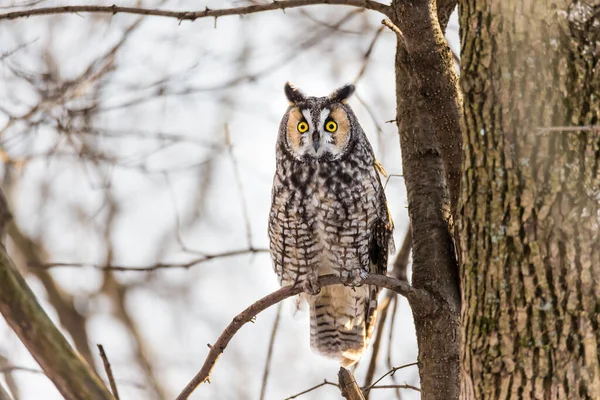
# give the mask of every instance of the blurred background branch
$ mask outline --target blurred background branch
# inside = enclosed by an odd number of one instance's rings
[[[109,400],[113,399],[110,393],[87,363],[80,358],[46,314],[36,300],[35,296],[19,273],[6,251],[4,246],[0,246],[0,312],[44,371],[45,375],[53,381],[56,387],[67,400],[77,400],[83,398],[105,399]],[[0,193],[0,213],[3,217],[0,221],[0,231],[4,231],[10,219],[10,214],[4,194]],[[8,393],[3,389],[6,398]]]

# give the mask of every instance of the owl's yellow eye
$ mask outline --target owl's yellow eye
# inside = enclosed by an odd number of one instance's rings
[[[300,122],[299,122],[297,126],[297,130],[301,133],[306,133],[304,132],[308,131],[309,127],[307,123],[308,122],[302,121]]]
[[[329,132],[335,132],[337,129],[337,123],[331,120],[325,124],[325,129]]]

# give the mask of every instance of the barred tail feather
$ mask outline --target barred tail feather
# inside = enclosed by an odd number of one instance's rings
[[[377,307],[377,287],[365,286],[353,288],[338,285],[324,287],[318,295],[310,296],[309,302],[310,306],[310,320],[311,346],[313,350],[328,357],[338,359],[342,366],[348,366],[357,362],[361,357],[370,340],[375,324],[375,311]]]

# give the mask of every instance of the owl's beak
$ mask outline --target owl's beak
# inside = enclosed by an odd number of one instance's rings
[[[320,136],[318,132],[314,132],[313,135],[313,147],[316,153],[317,152],[320,145]]]

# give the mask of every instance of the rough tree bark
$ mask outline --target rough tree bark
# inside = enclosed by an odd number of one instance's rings
[[[459,218],[462,299],[462,399],[597,399],[600,394],[600,364],[598,355],[600,296],[600,131],[597,126],[600,115],[600,5],[599,1],[531,0],[463,0],[460,5],[462,52],[461,85],[465,99],[464,113],[466,126],[464,170]]]
[[[443,35],[449,16],[456,3],[451,1],[439,1],[436,8],[436,0],[392,1],[391,21],[399,28],[396,61],[397,118],[410,217],[413,233],[413,286],[430,292],[433,304],[411,303],[416,329],[419,352],[418,359],[422,398],[429,400],[457,400],[459,393],[459,326],[460,300],[458,282],[458,267],[454,248],[450,212],[457,204],[460,180],[461,155],[460,98],[451,52]]]

